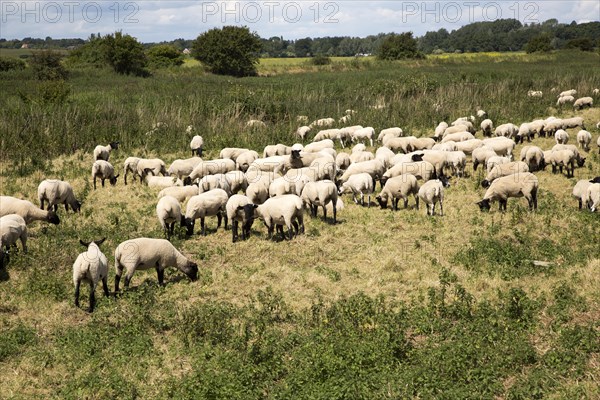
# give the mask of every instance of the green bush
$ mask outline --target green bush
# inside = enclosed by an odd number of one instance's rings
[[[14,70],[21,70],[25,69],[26,65],[24,61],[20,59],[14,58],[4,57],[0,57],[0,72]]]
[[[182,65],[184,61],[184,57],[180,50],[170,45],[158,45],[152,47],[146,52],[148,60],[149,66],[153,68],[165,68]]]
[[[406,32],[401,34],[391,34],[385,38],[376,52],[377,57],[381,60],[390,60],[413,59],[426,58],[418,49],[418,45],[417,41],[413,36],[412,32]]]
[[[36,78],[40,80],[63,80],[67,78],[68,72],[62,64],[61,61],[63,57],[59,52],[43,50],[38,52],[33,53],[28,62]]]
[[[526,53],[543,52],[548,52],[553,49],[552,44],[552,38],[548,33],[543,33],[533,38],[526,44],[525,49]]]
[[[325,55],[319,54],[311,58],[311,64],[318,66],[327,65],[331,64],[331,58]]]

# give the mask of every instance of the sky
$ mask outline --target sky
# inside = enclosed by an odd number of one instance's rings
[[[341,36],[363,37],[381,33],[412,31],[417,36],[443,28],[451,31],[469,23],[514,17],[523,23],[536,23],[555,18],[561,23],[600,21],[600,0],[478,1],[474,0],[454,1],[315,1],[142,1],[110,1],[45,0],[41,1],[21,0],[0,0],[0,38],[10,39],[35,38],[87,38],[93,33],[107,34],[120,30],[135,37],[142,42],[170,41],[178,38],[191,39],[210,29],[227,25],[247,26],[262,37],[282,36],[286,40],[308,37]]]

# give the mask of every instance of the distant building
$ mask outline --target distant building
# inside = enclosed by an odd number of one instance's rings
[[[27,43],[23,43],[21,47],[21,49],[29,49],[29,45]]]
[[[192,54],[190,53],[192,52],[188,49],[186,47],[183,51],[183,54],[188,55]]]

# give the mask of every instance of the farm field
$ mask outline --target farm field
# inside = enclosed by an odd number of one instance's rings
[[[238,79],[210,75],[195,67],[161,71],[146,79],[115,75],[103,69],[72,70],[67,82],[38,82],[29,71],[0,72],[0,193],[30,200],[38,206],[37,185],[46,177],[70,181],[83,205],[80,215],[59,209],[60,225],[30,224],[27,254],[12,252],[9,266],[0,273],[0,398],[212,398],[216,399],[293,398],[338,399],[424,398],[571,399],[600,397],[600,214],[580,211],[570,193],[577,180],[600,176],[600,157],[597,146],[600,97],[593,108],[575,112],[570,105],[558,110],[552,88],[576,90],[587,97],[600,85],[598,53],[561,52],[543,56],[494,54],[434,56],[425,60],[387,63],[361,59],[358,67],[342,60],[321,68],[263,60],[259,71],[267,76]],[[129,290],[107,300],[98,287],[95,313],[86,314],[88,287],[82,284],[82,309],[73,306],[72,266],[84,240],[107,238],[101,248],[109,261],[109,289],[114,289],[114,250],[121,241],[137,237],[164,237],[156,216],[156,188],[122,182],[122,162],[129,156],[163,159],[167,163],[190,156],[188,124],[204,137],[205,159],[217,158],[222,147],[248,147],[261,153],[266,144],[294,144],[297,115],[340,118],[348,108],[357,111],[351,122],[380,129],[399,125],[406,135],[431,137],[438,122],[474,114],[479,106],[497,125],[508,122],[518,124],[540,118],[582,116],[594,140],[584,166],[575,170],[574,178],[552,173],[551,168],[535,173],[540,183],[538,211],[529,213],[525,199],[509,199],[507,213],[500,213],[496,202],[486,214],[476,205],[486,191],[479,185],[485,174],[467,162],[467,177],[453,177],[444,197],[444,216],[427,217],[423,203],[417,211],[412,197],[407,210],[381,210],[373,197],[371,207],[355,206],[350,195],[342,196],[346,207],[338,213],[338,224],[305,215],[306,232],[290,241],[268,241],[263,223],[255,220],[250,240],[232,244],[230,231],[216,229],[216,218],[207,218],[208,236],[186,237],[182,228],[171,242],[199,265],[199,280],[191,282],[175,269],[166,269],[164,288],[158,285],[155,271],[136,271]],[[122,142],[109,159],[121,173],[117,186],[94,189],[90,178],[93,147],[115,140]],[[556,143],[553,138],[535,138],[532,143],[547,151]],[[249,119],[265,120],[265,130],[250,130],[244,126]],[[529,89],[543,91],[543,98],[526,97]],[[572,144],[579,129],[569,129]],[[151,130],[160,121],[165,128]]]

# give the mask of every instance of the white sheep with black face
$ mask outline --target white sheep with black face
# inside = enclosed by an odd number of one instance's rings
[[[110,143],[106,146],[99,145],[95,147],[93,154],[94,156],[94,160],[101,160],[108,161],[110,155],[110,151],[118,149],[120,142],[116,141]]]
[[[79,254],[73,265],[73,282],[75,286],[75,306],[80,307],[79,299],[81,282],[88,282],[90,286],[89,307],[87,311],[92,313],[96,303],[95,290],[97,285],[101,280],[105,297],[109,296],[107,281],[108,273],[108,262],[106,257],[102,252],[99,247],[105,240],[105,238],[98,241],[94,241],[87,243],[80,240],[80,244],[87,247],[87,251]]]
[[[174,233],[175,224],[179,223],[182,227],[184,224],[181,207],[178,199],[168,195],[161,198],[158,202],[156,207],[156,211],[158,219],[168,240],[169,240]]]
[[[588,207],[591,212],[595,212],[600,209],[600,183],[593,183],[588,187],[586,196],[588,200]]]
[[[107,178],[112,186],[116,185],[119,174],[115,175],[115,171],[113,166],[109,162],[102,160],[98,160],[93,163],[92,169],[92,178],[94,186],[94,189],[96,189],[96,182],[99,177],[103,188],[105,185],[105,181]]]
[[[600,183],[600,176],[593,179],[583,179],[578,181],[574,187],[572,192],[572,196],[578,200],[579,211],[585,206],[586,208],[588,204],[588,190],[589,186],[595,183]]]
[[[236,242],[238,239],[238,231],[240,223],[242,227],[241,237],[243,241],[249,238],[251,233],[251,228],[255,218],[254,213],[258,205],[253,204],[250,198],[244,195],[237,195],[237,194],[230,197],[226,205],[226,211],[228,219],[231,221],[232,227],[232,242]]]
[[[584,97],[577,99],[573,104],[574,109],[578,110],[582,109],[586,107],[590,107],[590,109],[593,105],[593,98],[591,97]]]
[[[24,253],[27,253],[27,248],[26,244],[28,237],[28,232],[25,220],[20,215],[15,214],[11,214],[0,217],[0,251],[5,250],[7,253],[12,245],[16,246],[17,239],[21,241],[22,249]]]
[[[226,212],[226,205],[229,198],[227,192],[222,189],[215,189],[199,194],[190,198],[187,204],[185,216],[185,224],[187,228],[187,235],[192,236],[196,218],[201,220],[201,235],[206,236],[205,219],[208,216],[217,216],[218,222],[217,229],[220,227],[223,216],[225,220],[224,228],[227,228],[228,220]]]
[[[585,151],[589,151],[591,142],[592,141],[592,137],[591,133],[585,130],[580,130],[577,135],[577,140],[579,147],[584,149]]]
[[[81,207],[82,202],[75,198],[74,192],[72,187],[68,182],[57,180],[43,180],[38,187],[38,198],[40,202],[40,207],[44,209],[44,202],[48,201],[48,209],[49,211],[52,207],[56,213],[59,204],[64,204],[66,212],[71,206],[72,211],[79,212]]]
[[[389,201],[391,201],[393,210],[397,211],[398,207],[398,203],[401,198],[404,202],[404,208],[408,208],[408,199],[410,195],[414,196],[417,210],[419,207],[419,199],[418,195],[419,187],[417,179],[414,175],[404,174],[388,179],[380,194],[375,197],[382,209],[386,209]]]
[[[443,216],[443,210],[444,188],[450,187],[449,181],[443,177],[440,177],[440,179],[430,180],[424,183],[419,189],[418,196],[426,205],[427,215],[434,216],[436,204],[439,204],[440,212],[440,216]]]
[[[291,241],[293,234],[304,233],[303,210],[303,203],[301,198],[297,195],[289,194],[270,198],[262,204],[255,208],[255,216],[263,221],[267,227],[268,231],[268,239],[271,239],[276,226],[278,231],[283,234],[283,226],[285,225],[288,230],[288,236]]]
[[[45,221],[57,225],[61,222],[57,214],[53,211],[47,211],[39,208],[29,201],[15,198],[10,196],[0,196],[0,218],[10,214],[16,214],[23,218],[26,224],[29,224],[34,221]]]
[[[338,196],[348,192],[352,193],[354,202],[358,205],[358,200],[357,196],[360,195],[360,202],[363,207],[364,205],[364,196],[368,194],[368,206],[370,207],[371,200],[371,196],[374,191],[374,187],[375,183],[370,173],[360,173],[352,175],[345,181],[340,185],[338,192]]]
[[[477,202],[481,211],[489,211],[492,202],[497,201],[499,202],[500,211],[506,211],[507,203],[507,199],[511,197],[525,197],[531,210],[537,209],[537,194],[539,185],[537,177],[533,174],[528,172],[523,172],[501,177],[492,182],[481,201]]]
[[[192,154],[192,156],[195,156],[202,157],[203,147],[203,140],[202,136],[196,135],[192,138],[192,139],[190,143],[190,147]]]
[[[300,196],[303,201],[306,208],[310,210],[313,217],[317,216],[318,207],[323,207],[324,219],[327,219],[327,207],[331,202],[333,210],[333,222],[337,223],[337,210],[336,208],[338,196],[337,188],[334,182],[330,180],[321,180],[323,181],[312,182],[308,182],[304,187]]]

